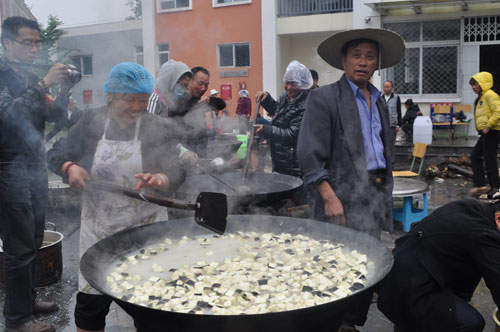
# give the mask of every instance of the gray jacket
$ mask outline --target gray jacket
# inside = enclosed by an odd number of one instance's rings
[[[384,155],[388,166],[385,171],[385,178],[383,193],[380,197],[371,197],[370,192],[366,158],[361,131],[361,122],[354,95],[345,75],[340,80],[334,83],[311,91],[308,98],[298,140],[297,153],[299,165],[304,173],[304,182],[311,187],[310,204],[313,219],[325,220],[323,200],[316,189],[316,185],[326,179],[343,204],[347,226],[362,231],[375,235],[379,234],[381,229],[392,231],[392,194],[393,184],[392,171],[390,164],[392,147],[390,136],[390,127],[388,111],[385,103],[381,98],[377,101],[382,127],[382,140],[384,147]]]

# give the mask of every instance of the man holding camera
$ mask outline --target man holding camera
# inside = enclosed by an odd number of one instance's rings
[[[3,263],[5,290],[5,303],[3,311],[5,319],[5,332],[43,332],[56,331],[53,326],[33,318],[33,314],[41,314],[58,310],[57,305],[53,302],[35,301],[36,293],[33,287],[34,277],[34,261],[43,239],[48,190],[46,155],[44,144],[44,130],[46,121],[55,122],[59,120],[67,108],[70,89],[73,85],[68,78],[68,67],[62,64],[55,64],[41,80],[30,70],[41,46],[39,26],[37,22],[21,17],[10,17],[2,23],[1,41],[6,57],[0,59],[0,237],[3,242]],[[58,84],[62,85],[57,98],[49,105],[46,100],[49,88]]]

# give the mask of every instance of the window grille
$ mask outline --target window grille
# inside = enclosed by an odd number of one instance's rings
[[[407,47],[404,60],[392,68],[387,69],[385,73],[386,78],[394,82],[395,89],[399,94],[416,96],[427,95],[458,95],[458,52],[460,41],[460,20],[444,20],[442,21],[399,23],[388,23],[383,26],[398,33],[405,39]]]
[[[500,41],[500,16],[489,16],[485,17],[478,17],[464,18],[464,42],[475,42],[496,41]]]
[[[219,67],[250,67],[250,43],[232,43],[230,44],[222,44],[218,45]]]
[[[452,94],[457,93],[457,63],[458,49],[455,45],[451,47],[433,47],[423,48],[423,85],[423,94]]]

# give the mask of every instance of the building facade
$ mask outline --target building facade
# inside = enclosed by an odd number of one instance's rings
[[[202,66],[208,69],[210,73],[210,84],[209,89],[216,89],[226,101],[227,107],[231,115],[235,112],[240,89],[247,89],[252,96],[262,88],[263,77],[262,62],[261,0],[184,0],[180,1],[162,0],[143,1],[144,41],[145,47],[144,51],[145,65],[153,73],[157,73],[162,63],[172,59],[186,63],[189,67]]]
[[[434,1],[385,1],[370,1],[369,5],[381,19],[381,26],[399,33],[405,38],[407,48],[405,58],[401,63],[385,72],[383,77],[394,81],[397,92],[405,98],[411,98],[421,105],[424,114],[430,114],[430,105],[434,103],[456,103],[473,105],[476,95],[472,92],[469,82],[471,76],[480,71],[490,71],[496,80],[494,89],[500,93],[500,17],[500,3],[495,1],[477,0],[452,1],[448,0]],[[469,134],[475,134],[475,126],[468,126]]]
[[[3,23],[4,18],[5,19],[12,16],[19,16],[34,20],[36,19],[28,8],[23,0],[0,0],[0,18]]]
[[[142,20],[130,20],[128,21],[71,27],[63,29],[65,33],[58,42],[58,47],[65,62],[75,65],[82,74],[82,80],[72,88],[72,94],[79,108],[96,108],[106,105],[106,100],[103,85],[111,68],[121,62],[136,62],[143,65]]]

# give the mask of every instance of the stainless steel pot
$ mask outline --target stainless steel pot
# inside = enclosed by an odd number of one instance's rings
[[[61,278],[63,268],[62,253],[62,241],[64,237],[62,233],[55,231],[55,226],[53,231],[49,230],[45,230],[42,246],[39,251],[34,263],[35,273],[34,287],[42,287],[47,286],[57,281]],[[0,245],[0,286],[4,286],[3,273],[3,251]]]

